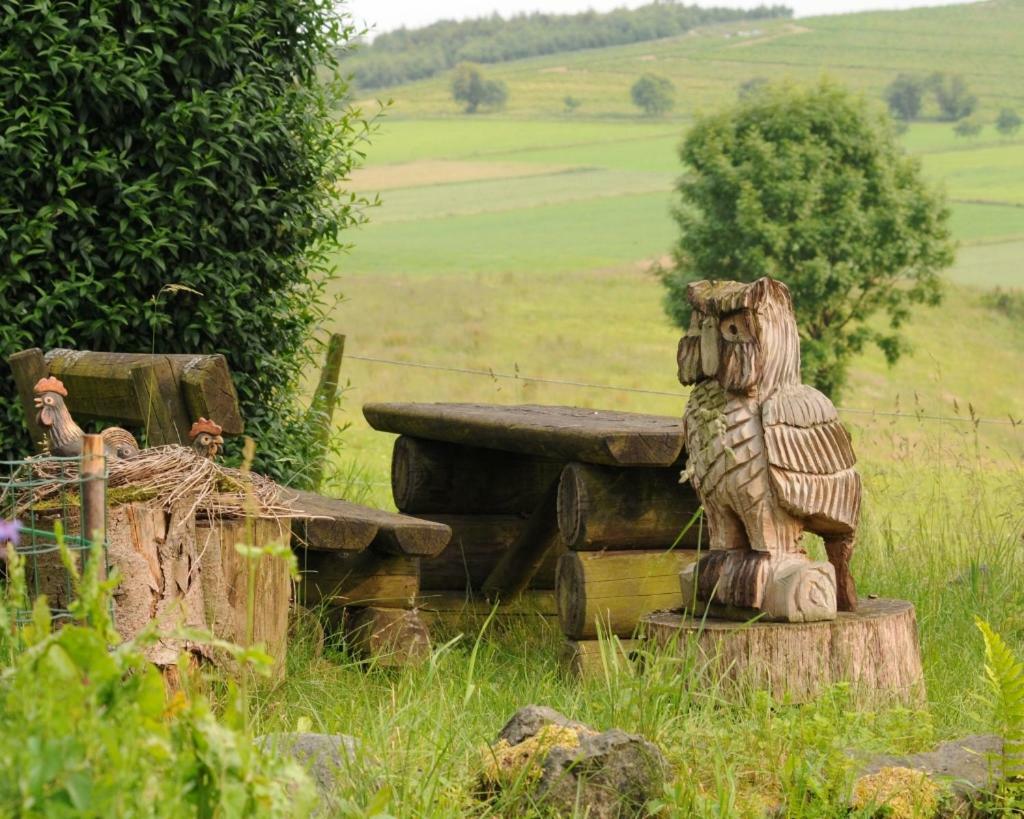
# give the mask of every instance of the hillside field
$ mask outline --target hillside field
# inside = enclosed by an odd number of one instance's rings
[[[661,287],[649,270],[674,242],[673,185],[682,170],[675,150],[693,114],[735,99],[738,84],[753,77],[806,82],[828,75],[879,101],[883,87],[899,72],[961,72],[980,100],[984,131],[976,138],[957,137],[948,122],[914,122],[900,138],[932,182],[947,192],[960,253],[949,273],[950,294],[942,308],[917,312],[908,330],[916,352],[891,369],[874,350],[856,362],[843,402],[865,455],[888,452],[873,431],[883,421],[861,411],[909,410],[945,417],[970,411],[1004,423],[981,425],[984,439],[997,453],[1020,453],[1022,436],[1005,419],[1024,415],[1024,374],[1016,363],[1024,347],[1024,330],[981,304],[985,288],[1024,286],[1024,134],[1003,139],[991,122],[1004,105],[1024,109],[1024,90],[1012,79],[1024,73],[1024,3],[999,0],[974,5],[758,23],[756,31],[721,25],[662,41],[485,66],[485,72],[508,82],[509,107],[499,114],[462,115],[448,96],[448,76],[390,89],[379,97],[392,99],[368,148],[368,161],[352,178],[355,190],[382,198],[368,225],[347,237],[354,247],[338,259],[342,304],[333,314],[330,328],[348,335],[347,465],[374,502],[390,503],[387,481],[390,438],[367,429],[358,410],[363,402],[380,400],[552,402],[678,414],[685,400],[673,377],[676,335],[660,309]],[[642,118],[629,102],[628,87],[643,70],[670,76],[678,89],[678,106],[670,117]],[[481,376],[363,361],[358,356],[672,393],[674,397]],[[912,438],[928,438],[936,429],[904,418]],[[562,113],[562,99],[570,94],[584,101],[575,115]]]
[[[997,0],[976,5],[757,24],[756,32],[722,25],[671,40],[488,66],[485,72],[508,82],[510,103],[502,114],[461,115],[448,97],[447,76],[382,92],[392,99],[351,187],[383,202],[368,212],[370,224],[348,235],[333,292],[344,299],[331,314],[328,329],[346,334],[343,483],[331,488],[351,499],[392,509],[389,462],[393,437],[368,429],[359,408],[368,401],[456,401],[553,403],[680,415],[686,399],[674,376],[677,331],[664,316],[661,286],[650,269],[673,245],[673,184],[682,172],[675,150],[693,115],[735,99],[738,84],[753,77],[815,82],[824,73],[876,99],[897,72],[959,71],[980,98],[984,131],[974,139],[957,138],[950,124],[931,119],[912,124],[901,138],[931,181],[947,190],[959,250],[942,307],[917,311],[906,330],[915,350],[891,369],[877,351],[866,352],[854,365],[840,411],[854,438],[866,490],[854,567],[861,593],[906,598],[916,605],[928,693],[928,708],[857,711],[842,690],[810,706],[780,708],[755,691],[735,703],[699,686],[672,663],[649,659],[643,674],[616,665],[589,681],[565,680],[556,661],[561,635],[543,620],[452,634],[420,669],[370,669],[291,652],[289,678],[261,701],[257,721],[267,730],[287,730],[307,718],[316,730],[355,733],[387,768],[386,785],[353,795],[348,816],[503,815],[501,803],[482,810],[471,792],[482,749],[514,710],[527,702],[546,703],[593,725],[641,732],[665,748],[676,774],[663,799],[664,815],[701,817],[845,817],[852,772],[848,750],[901,752],[928,749],[938,740],[992,729],[982,694],[982,648],[973,618],[984,617],[1019,651],[1024,645],[1024,424],[1024,325],[986,299],[993,287],[1024,288],[1024,134],[1003,140],[990,124],[1001,106],[1024,108],[1024,2]],[[670,118],[647,120],[630,107],[628,87],[643,70],[670,75],[679,90],[679,106]],[[566,94],[584,100],[575,115],[561,112]]]

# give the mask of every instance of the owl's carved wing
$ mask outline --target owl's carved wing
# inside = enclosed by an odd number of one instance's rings
[[[835,407],[825,395],[806,385],[783,387],[763,404],[762,415],[771,484],[781,505],[794,516],[805,519],[808,528],[819,534],[850,532],[856,528],[859,512],[861,492],[860,478],[854,468],[856,462],[849,435],[838,419]]]

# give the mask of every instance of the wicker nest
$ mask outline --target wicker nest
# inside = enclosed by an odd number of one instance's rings
[[[255,473],[225,466],[199,455],[190,447],[170,445],[145,449],[131,458],[107,460],[107,488],[109,501],[147,500],[168,508],[189,501],[192,513],[212,518],[243,517],[289,518],[302,516],[303,512],[295,506],[296,495],[289,493],[269,478]],[[77,463],[32,458],[33,485],[19,500],[18,507],[39,509],[56,500],[68,489],[69,479],[77,478]]]

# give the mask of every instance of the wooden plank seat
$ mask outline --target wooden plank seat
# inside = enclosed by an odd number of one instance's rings
[[[297,547],[318,551],[339,551],[358,552],[368,547],[382,554],[416,557],[435,557],[447,546],[452,534],[451,528],[445,524],[375,509],[339,499],[328,498],[312,492],[299,491],[294,502],[295,507],[311,515],[295,519],[293,526],[293,536]]]
[[[512,406],[446,403],[376,403],[363,406],[364,417],[374,429],[426,439],[515,452],[559,460],[618,466],[670,466],[678,460],[684,448],[683,424],[679,418],[573,407],[526,405]]]

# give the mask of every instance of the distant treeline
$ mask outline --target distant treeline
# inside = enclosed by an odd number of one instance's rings
[[[784,5],[760,6],[754,9],[703,8],[669,2],[656,2],[636,9],[619,9],[606,13],[589,12],[567,15],[534,13],[518,15],[505,19],[498,15],[466,21],[442,21],[417,29],[400,29],[379,35],[355,54],[344,58],[343,66],[360,88],[367,89],[403,83],[429,77],[463,62],[494,63],[562,52],[627,44],[675,36],[702,25],[737,21],[792,17],[792,10]]]

